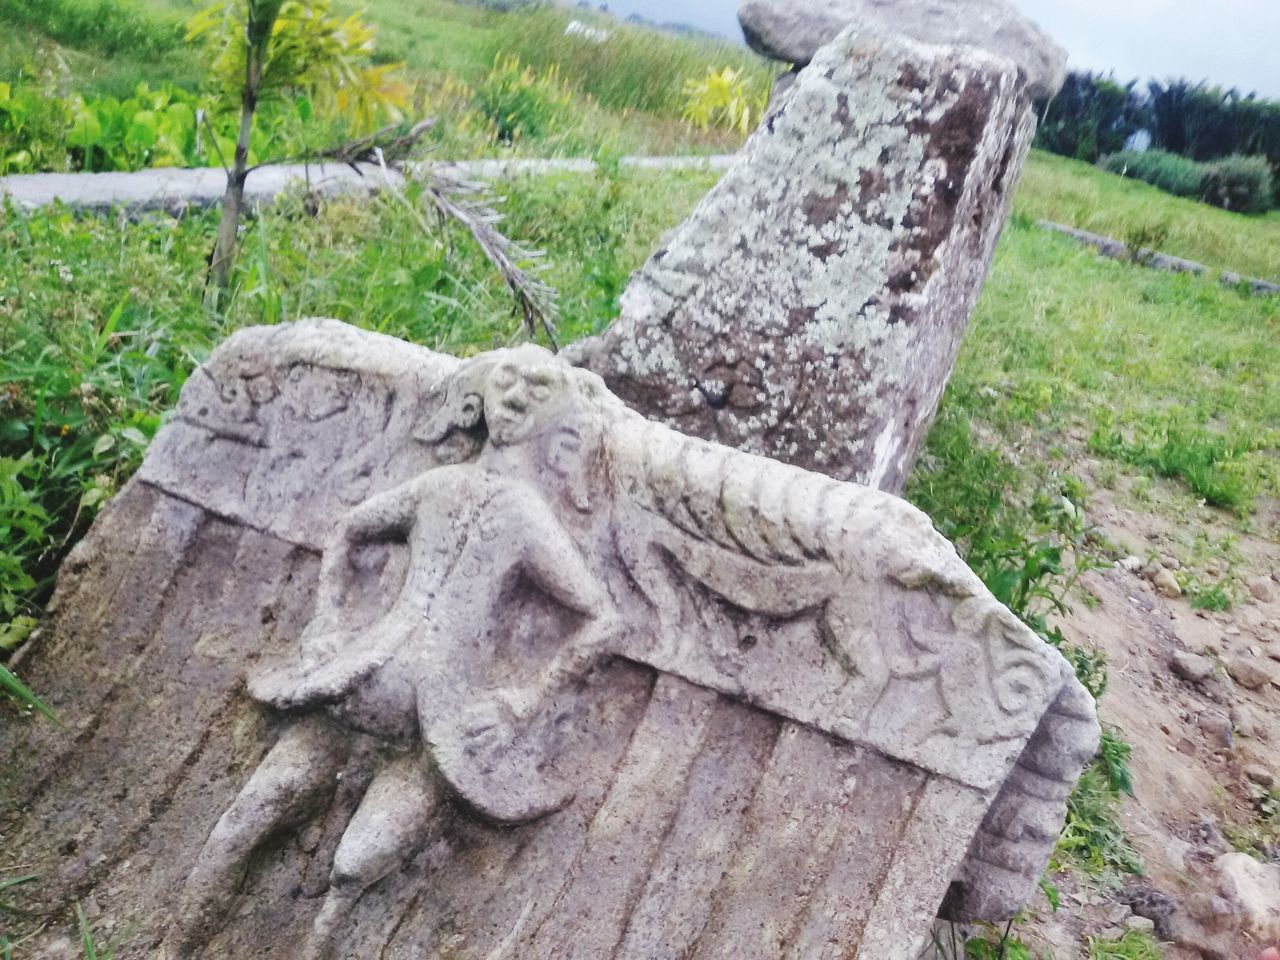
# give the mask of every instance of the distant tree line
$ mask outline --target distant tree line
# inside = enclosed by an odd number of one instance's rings
[[[1037,104],[1041,121],[1035,145],[1052,152],[1092,163],[1125,149],[1136,135],[1149,134],[1149,147],[1203,163],[1231,157],[1265,157],[1272,172],[1272,192],[1280,188],[1280,102],[1187,80],[1150,81],[1143,90],[1136,80],[1122,86],[1112,75],[1072,72],[1057,97]]]

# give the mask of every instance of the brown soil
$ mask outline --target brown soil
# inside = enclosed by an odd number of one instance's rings
[[[1090,517],[1125,553],[1147,560],[1153,553],[1169,559],[1164,564],[1213,583],[1223,575],[1222,565],[1194,541],[1202,533],[1215,543],[1234,536],[1232,570],[1241,599],[1226,612],[1194,610],[1187,598],[1162,596],[1140,570],[1111,569],[1085,574],[1072,613],[1060,623],[1071,642],[1105,651],[1109,664],[1109,685],[1100,705],[1101,717],[1131,743],[1134,797],[1122,805],[1120,821],[1146,865],[1146,877],[1127,880],[1127,886],[1153,888],[1180,903],[1213,887],[1212,860],[1231,849],[1225,837],[1259,822],[1248,792],[1246,768],[1265,768],[1280,781],[1280,544],[1275,535],[1278,504],[1261,503],[1249,526],[1258,533],[1242,534],[1236,517],[1189,503],[1184,491],[1156,484],[1154,498],[1142,503],[1124,491],[1095,490]],[[1031,948],[1059,960],[1087,957],[1089,936],[1118,937],[1130,915],[1120,890],[1096,888],[1075,874],[1061,875],[1062,907],[1055,917],[1044,908],[1021,935]],[[1218,956],[1252,960],[1263,948],[1237,922],[1225,941],[1226,954],[1206,953],[1186,942],[1169,944],[1164,955],[1172,960]],[[1217,664],[1213,676],[1196,684],[1182,679],[1171,670],[1171,656],[1179,650],[1210,656]],[[1255,691],[1232,681],[1223,665],[1240,656],[1267,668],[1276,680]],[[1271,600],[1263,603],[1250,595],[1247,585],[1261,578],[1269,581]],[[1214,715],[1235,720],[1229,744],[1213,723]]]

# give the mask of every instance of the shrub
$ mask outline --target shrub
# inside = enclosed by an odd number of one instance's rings
[[[1123,151],[1104,157],[1098,164],[1109,172],[1142,180],[1176,196],[1198,199],[1226,210],[1244,213],[1263,213],[1272,207],[1273,183],[1269,162],[1262,156],[1233,156],[1209,163],[1199,163],[1179,155],[1160,150]]]
[[[737,132],[743,137],[747,136],[764,111],[767,101],[766,95],[748,93],[742,73],[728,66],[719,71],[709,67],[703,79],[691,79],[685,82],[684,91],[687,101],[682,115],[692,125],[703,131],[713,127]]]
[[[1201,196],[1206,202],[1227,210],[1244,213],[1263,213],[1272,207],[1273,189],[1271,169],[1266,159],[1260,156],[1247,156],[1235,155],[1202,165]]]
[[[494,135],[498,141],[509,144],[523,137],[538,137],[549,131],[560,122],[571,99],[571,93],[560,78],[558,66],[552,65],[541,73],[522,65],[518,57],[500,55],[488,75],[475,91],[476,106],[494,126]]]
[[[1158,150],[1150,150],[1145,152],[1123,151],[1104,157],[1098,164],[1111,173],[1144,181],[1176,196],[1192,198],[1200,196],[1203,172],[1202,165],[1178,155]]]
[[[69,120],[67,104],[55,95],[47,83],[38,83],[21,78],[15,83],[0,81],[0,175],[44,171],[60,171],[67,168],[68,161],[65,139]]]

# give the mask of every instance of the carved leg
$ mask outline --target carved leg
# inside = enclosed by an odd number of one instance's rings
[[[308,718],[287,729],[273,746],[230,807],[218,821],[200,853],[184,887],[177,918],[165,946],[171,960],[195,956],[235,899],[251,854],[272,833],[296,825],[308,818],[332,791],[346,756],[341,736],[326,718]]]
[[[441,791],[423,756],[414,754],[399,759],[377,774],[346,830],[335,855],[329,892],[315,921],[310,944],[302,955],[312,959],[331,956],[333,935],[356,902],[369,887],[402,865],[429,834],[440,806]]]

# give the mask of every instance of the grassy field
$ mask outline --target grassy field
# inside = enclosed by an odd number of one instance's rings
[[[1109,174],[1083,163],[1034,150],[1026,168],[1015,199],[1015,211],[1028,217],[1049,219],[1125,241],[1139,231],[1154,231],[1165,236],[1158,249],[1217,268],[1280,282],[1280,210],[1261,216],[1246,216],[1212,208],[1192,200],[1175,197],[1147,184]]]

